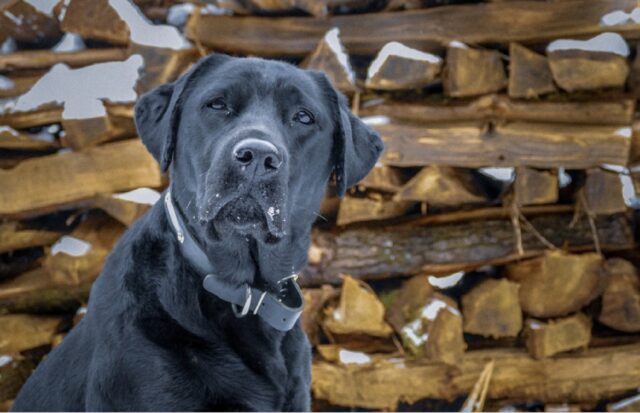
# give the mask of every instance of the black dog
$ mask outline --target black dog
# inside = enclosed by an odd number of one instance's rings
[[[290,276],[299,272],[306,263],[311,228],[332,171],[340,194],[363,178],[374,165],[383,147],[380,137],[349,112],[343,96],[337,93],[322,73],[301,70],[287,63],[215,55],[204,58],[173,84],[164,85],[143,96],[136,107],[136,124],[143,142],[165,170],[171,167],[171,187],[157,204],[122,236],[92,289],[87,315],[38,367],[15,400],[13,410],[184,410],[308,410],[310,406],[310,347],[297,319],[302,303],[298,288]]]

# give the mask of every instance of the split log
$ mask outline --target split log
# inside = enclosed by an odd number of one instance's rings
[[[301,322],[303,329],[312,345],[317,345],[320,341],[320,321],[324,308],[328,301],[338,297],[339,295],[339,291],[328,285],[324,285],[320,288],[314,289],[304,289],[303,293],[305,301],[305,305],[301,317]]]
[[[602,292],[602,283],[601,276],[603,260],[601,255],[594,253],[575,255],[557,251],[550,251],[541,256],[533,259],[510,264],[506,268],[508,277],[520,284],[520,304],[525,312],[535,317],[557,317],[566,315],[578,310],[590,302]]]
[[[100,194],[93,198],[92,202],[94,206],[101,209],[124,225],[128,226],[132,224],[136,221],[149,210],[151,206],[149,204],[133,202],[115,198],[113,195],[104,194]]]
[[[619,175],[614,172],[604,170],[600,168],[593,168],[588,170],[585,182],[582,189],[589,211],[595,214],[613,214],[626,211],[627,207],[624,200],[622,190],[622,185]]]
[[[573,40],[569,45],[566,40],[559,40],[551,43],[547,49],[548,60],[553,77],[558,86],[568,92],[606,88],[623,88],[630,70],[627,59],[629,53],[628,48],[623,38],[616,34],[608,33],[597,36],[604,42],[608,43],[607,46],[615,47],[618,42],[626,51],[611,52],[607,49],[597,50],[592,49],[588,46],[598,40],[597,38],[582,42]]]
[[[434,294],[434,289],[428,281],[428,276],[424,275],[419,275],[411,278],[404,282],[396,295],[388,305],[386,311],[386,318],[397,333],[400,333],[403,327],[409,322],[418,316],[418,312]]]
[[[38,50],[20,51],[9,54],[0,55],[0,72],[20,72],[30,70],[38,70],[47,69],[58,63],[63,63],[71,67],[79,67],[97,63],[126,60],[128,56],[126,49],[116,48],[95,48],[72,52],[55,52],[48,50]]]
[[[579,349],[586,349],[591,339],[591,320],[581,312],[572,316],[546,322],[530,319],[525,324],[526,345],[529,352],[535,359],[541,359],[552,356],[559,353]]]
[[[304,60],[300,65],[302,68],[322,71],[328,76],[334,86],[343,92],[348,93],[353,93],[356,89],[354,72],[349,61],[349,57],[344,48],[339,38],[339,30],[335,28],[327,32],[311,55]]]
[[[65,146],[69,146],[76,150],[87,147],[114,140],[136,136],[136,130],[132,118],[128,117],[125,118],[107,115],[106,116],[80,119],[62,119],[61,123],[65,133],[63,141]]]
[[[384,320],[384,306],[378,299],[374,292],[364,283],[347,276],[344,280],[341,291],[340,300],[338,307],[334,309],[330,308],[326,310],[327,317],[325,318],[324,325],[326,329],[335,334],[364,334],[379,337],[389,337],[392,333],[392,329]]]
[[[549,65],[546,57],[538,54],[516,43],[511,43],[509,51],[509,74],[508,93],[511,98],[536,98],[542,95],[554,92],[556,91]]]
[[[11,404],[6,402],[14,399],[25,382],[35,367],[35,363],[30,359],[20,356],[0,355],[0,399],[3,403],[0,404],[0,411],[2,406]]]
[[[339,27],[342,40],[351,53],[359,55],[373,55],[385,44],[392,41],[399,41],[420,50],[431,51],[456,40],[470,44],[540,43],[562,37],[585,36],[610,31],[624,33],[629,36],[639,36],[639,29],[635,23],[607,26],[601,24],[602,15],[621,9],[630,10],[637,6],[634,0],[603,0],[595,3],[589,0],[550,3],[531,1],[516,1],[500,4],[496,3],[448,6],[400,12],[347,15],[327,18],[289,17],[277,18],[222,16],[193,14],[184,30],[188,37],[214,50],[238,54],[266,56],[303,56],[311,52],[325,33],[333,27]],[[518,25],[513,24],[516,18]]]
[[[431,127],[396,123],[374,126],[382,136],[386,147],[381,160],[384,164],[394,166],[420,166],[432,164],[474,168],[488,166],[528,166],[542,168],[555,168],[562,166],[573,169],[582,169],[603,164],[625,165],[629,156],[631,128],[618,128],[614,126],[578,126],[523,123],[518,122],[504,125],[496,125],[495,131],[488,133],[483,125],[465,124]]]
[[[468,102],[455,102],[443,101],[411,103],[391,100],[384,103],[368,105],[366,101],[360,110],[360,116],[387,116],[394,119],[428,123],[439,122],[468,121],[517,121],[547,123],[563,123],[583,125],[612,125],[627,126],[634,121],[635,101],[628,99],[609,101],[591,101],[571,102],[546,100],[537,102],[512,100],[502,95],[490,95],[477,98]]]
[[[144,186],[157,187],[162,184],[158,164],[146,150],[138,139],[125,141],[88,149],[84,151],[62,154],[57,154],[25,161],[10,170],[0,170],[0,185],[3,189],[0,195],[0,215],[9,216],[27,215],[41,213],[86,200],[100,193],[112,193]]]
[[[402,169],[384,166],[382,165],[376,165],[363,180],[358,183],[358,188],[362,187],[364,189],[372,189],[384,192],[393,193],[397,192],[404,183],[405,181],[404,174]]]
[[[7,221],[0,224],[0,253],[16,250],[34,247],[50,245],[61,237],[61,232],[35,228],[26,227],[15,221]]]
[[[0,331],[3,331],[3,336],[0,342],[0,354],[16,354],[26,350],[50,344],[52,338],[57,331],[62,319],[59,317],[26,315],[28,314],[10,314],[0,316]]]
[[[516,202],[519,206],[528,205],[552,204],[558,202],[558,176],[556,171],[546,170],[538,170],[533,168],[523,167],[517,167],[516,172],[515,179],[513,188]]]
[[[177,50],[171,49],[146,46],[131,43],[127,49],[128,55],[139,54],[144,58],[144,69],[136,85],[136,91],[139,96],[162,84],[174,81],[177,78],[194,63],[198,60],[199,56],[196,48],[180,49]]]
[[[382,48],[369,67],[365,84],[366,88],[382,90],[394,90],[415,89],[423,87],[432,82],[440,72],[442,65],[442,59],[438,56],[415,49],[410,48],[398,42],[390,42]]]
[[[432,274],[446,274],[478,268],[484,265],[498,265],[524,258],[517,254],[515,237],[509,216],[502,218],[496,218],[460,223],[439,224],[435,223],[425,226],[408,224],[377,229],[354,229],[335,234],[315,230],[312,238],[317,260],[305,269],[300,281],[305,286],[342,283],[339,274],[349,274],[354,277],[364,279],[376,279],[425,273]],[[555,245],[564,247],[571,251],[592,251],[594,247],[591,228],[585,216],[571,226],[573,214],[549,214],[528,217],[530,222],[542,236]],[[634,242],[629,220],[623,215],[597,217],[596,222],[597,232],[603,251],[633,248]],[[542,253],[546,248],[535,235],[523,227],[522,242],[526,257],[536,256]]]
[[[54,104],[48,104],[31,111],[25,112],[6,112],[0,111],[0,124],[2,124],[17,129],[28,128],[38,126],[60,123],[62,119],[63,107],[62,105]]]
[[[424,168],[398,191],[394,196],[394,200],[399,201],[406,201],[425,202],[429,205],[437,207],[443,207],[482,203],[487,201],[487,197],[481,192],[470,171],[462,169],[445,166],[432,165]]]
[[[631,332],[640,332],[640,281],[636,270],[630,262],[617,258],[611,258],[605,263],[606,283],[602,299],[602,307],[598,320],[603,324],[620,331]]]
[[[469,394],[488,361],[495,360],[495,365],[487,395],[487,399],[509,399],[515,401],[525,401],[536,400],[544,403],[581,402],[592,402],[621,395],[640,386],[640,344],[593,349],[579,354],[566,355],[542,360],[533,359],[524,350],[512,349],[479,350],[465,353],[462,363],[455,367],[425,360],[410,361],[391,356],[377,361],[373,364],[342,366],[324,362],[314,362],[312,369],[312,391],[315,399],[326,400],[335,405],[392,411],[396,409],[399,402],[412,403],[422,399],[452,399]]]
[[[458,365],[462,363],[466,346],[463,335],[463,320],[460,312],[450,307],[446,307],[439,311],[436,317],[429,326],[427,331],[428,337],[425,344],[425,354],[429,359],[442,362],[449,365]]]
[[[493,338],[516,337],[522,328],[522,312],[518,297],[519,285],[504,279],[489,279],[484,281],[462,297],[462,305],[464,325],[464,332]]]
[[[65,5],[66,6],[63,20],[61,22],[61,28],[66,32],[78,33],[84,39],[89,39],[105,41],[117,45],[128,45],[130,32],[127,23],[121,19],[119,15],[110,5],[108,0],[95,0],[90,2],[86,2],[82,0],[73,0]]]
[[[415,203],[386,199],[382,196],[370,197],[356,197],[347,195],[342,200],[338,211],[337,220],[337,225],[346,225],[351,223],[367,221],[382,220],[404,216]]]
[[[52,142],[35,138],[25,133],[19,132],[12,128],[8,127],[0,127],[0,150],[8,150],[33,151],[52,152],[57,150],[59,146],[56,141]]]
[[[0,44],[5,39],[10,37],[20,42],[36,44],[49,41],[58,37],[61,35],[56,18],[51,14],[46,13],[33,6],[30,1],[20,0],[3,1],[0,7]]]
[[[9,312],[22,312],[29,311],[34,312],[67,311],[74,309],[87,300],[89,291],[93,282],[98,275],[107,256],[124,230],[122,225],[107,217],[99,218],[95,217],[84,222],[69,235],[75,240],[80,240],[81,245],[88,244],[88,250],[75,252],[76,256],[65,253],[65,248],[59,253],[47,256],[42,267],[28,272],[0,284],[0,313]]]
[[[445,70],[443,76],[444,95],[455,97],[464,97],[473,96],[500,91],[507,85],[507,81],[500,53],[495,50],[483,50],[449,46],[447,49]]]

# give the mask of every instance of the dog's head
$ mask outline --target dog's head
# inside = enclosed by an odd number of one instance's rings
[[[251,58],[234,58],[224,55],[217,54],[204,58],[174,83],[161,86],[143,96],[135,107],[136,125],[143,142],[164,170],[171,169],[172,191],[179,209],[203,243],[231,242],[234,238],[274,246],[284,239],[306,235],[313,222],[330,175],[334,171],[339,195],[362,179],[374,165],[383,147],[380,137],[350,112],[342,95],[336,92],[324,74],[299,69],[287,63]]]

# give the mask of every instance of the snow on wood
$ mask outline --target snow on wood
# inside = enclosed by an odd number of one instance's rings
[[[587,51],[613,53],[624,57],[628,57],[630,53],[629,47],[623,37],[616,33],[604,33],[587,40],[578,40],[562,39],[551,42],[547,47],[547,52],[552,52],[564,50],[582,50]]]
[[[367,364],[371,363],[371,358],[366,354],[362,352],[358,352],[341,349],[339,352],[339,361],[343,364]]]
[[[629,14],[622,10],[616,10],[611,12],[604,15],[601,20],[601,24],[605,26],[613,26],[631,23],[640,23],[640,8],[636,7]]]
[[[91,244],[87,242],[77,238],[70,236],[62,236],[51,248],[51,255],[54,256],[60,253],[63,253],[71,256],[78,257],[82,256],[88,253],[91,249]]]
[[[409,89],[424,86],[434,79],[439,72],[442,65],[442,59],[438,56],[408,47],[396,41],[387,44],[382,48],[371,64],[368,69],[366,83],[367,87],[378,89]]]
[[[122,193],[113,194],[113,198],[122,200],[141,204],[154,205],[159,199],[161,195],[158,191],[148,188],[138,188],[131,191],[126,192]]]
[[[433,286],[440,289],[444,289],[452,287],[458,284],[463,278],[465,274],[462,270],[449,275],[439,277],[433,276],[428,276],[428,282]]]
[[[334,28],[329,30],[325,36],[324,39],[327,44],[334,53],[345,72],[350,82],[354,82],[355,78],[354,73],[349,61],[349,58],[339,38],[340,29]]]
[[[73,33],[66,33],[60,41],[60,42],[53,47],[51,51],[58,52],[74,52],[86,49],[86,47],[80,35]]]

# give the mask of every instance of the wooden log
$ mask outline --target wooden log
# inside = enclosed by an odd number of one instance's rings
[[[524,101],[514,100],[502,95],[488,95],[469,101],[456,102],[444,101],[410,103],[390,100],[382,103],[369,105],[365,102],[360,110],[360,116],[386,116],[399,120],[428,123],[433,122],[474,121],[517,121],[547,123],[564,123],[584,125],[612,125],[627,126],[634,121],[635,101],[627,99],[608,101],[582,101],[578,102],[564,101]]]
[[[397,192],[404,183],[405,181],[404,174],[402,170],[398,168],[389,167],[381,165],[376,165],[362,181],[358,184],[358,188],[367,189],[372,189],[384,192],[393,193]]]
[[[504,279],[489,279],[484,281],[462,297],[462,305],[464,325],[464,332],[493,338],[516,337],[522,328],[522,312],[518,297],[519,285]]]
[[[598,36],[604,42],[608,42],[607,46],[614,46],[618,41],[627,51],[610,52],[605,49],[598,50],[590,49],[589,45],[599,40],[594,38],[584,42],[574,41],[569,45],[559,46],[562,40],[551,43],[547,48],[547,52],[550,68],[555,82],[561,88],[568,92],[606,88],[623,88],[630,70],[627,58],[629,53],[628,48],[622,37],[616,34],[609,33]]]
[[[341,283],[339,273],[347,273],[356,278],[371,279],[422,274],[446,274],[478,268],[484,265],[498,265],[522,259],[517,253],[513,228],[508,217],[494,218],[477,221],[442,224],[434,223],[427,226],[420,226],[410,224],[374,229],[353,229],[334,234],[315,230],[312,239],[316,253],[316,261],[305,269],[300,281],[305,286]],[[572,251],[589,251],[594,249],[592,231],[585,216],[571,226],[573,214],[546,214],[528,217],[532,225],[550,242],[558,246],[563,246]],[[634,243],[629,220],[622,215],[597,217],[596,225],[601,246],[606,251],[633,247]],[[537,256],[547,249],[534,234],[523,227],[522,239],[525,257]]]
[[[238,0],[227,0],[218,4],[218,7],[228,10],[236,14],[242,15],[259,14],[272,14],[289,13],[301,10],[317,17],[325,17],[328,13],[328,5],[335,3],[349,3],[349,1],[323,0],[252,0],[245,1]]]
[[[309,340],[314,346],[320,343],[320,323],[324,308],[328,301],[333,299],[339,297],[339,291],[328,285],[324,285],[320,288],[308,289],[304,289],[303,293],[305,301],[305,305],[301,317],[301,324]]]
[[[70,32],[77,33],[85,39],[99,40],[111,43],[117,45],[128,45],[130,33],[127,23],[121,19],[119,15],[110,5],[108,0],[100,0],[88,2],[80,0],[73,0],[65,5],[66,6],[63,20],[61,22],[61,28],[66,32]]]
[[[415,49],[410,48],[398,42],[390,42],[382,48],[369,67],[365,84],[366,88],[382,90],[400,90],[421,88],[432,82],[440,72],[442,65],[442,59],[438,56]]]
[[[586,179],[582,189],[587,205],[591,213],[598,214],[612,214],[626,211],[627,207],[624,200],[622,190],[622,184],[617,173],[597,168],[592,168],[587,171]]]
[[[602,324],[620,331],[629,332],[640,332],[640,281],[636,270],[632,264],[622,259],[616,258],[611,258],[605,262],[606,283],[602,298],[602,305],[600,314],[598,319]]]
[[[28,358],[18,356],[0,355],[0,402],[1,400],[0,409],[5,406],[10,407],[11,403],[9,401],[15,398],[20,389],[27,379],[35,367],[35,363]],[[5,411],[9,411],[8,407]]]
[[[13,216],[35,214],[49,211],[86,200],[100,193],[112,193],[144,186],[157,187],[162,184],[158,165],[138,139],[124,141],[67,154],[58,154],[25,161],[9,171],[0,170],[0,186],[4,189],[0,195],[0,216]]]
[[[560,353],[572,350],[587,348],[591,338],[591,320],[581,312],[571,316],[546,322],[538,320],[530,319],[526,321],[525,326],[526,345],[529,352],[535,359],[542,359]]]
[[[398,191],[394,196],[394,200],[399,201],[410,201],[425,202],[429,205],[437,207],[447,207],[471,204],[479,204],[487,201],[487,197],[481,192],[470,171],[446,166],[432,165],[424,168]]]
[[[332,308],[327,309],[327,316],[324,322],[324,327],[331,332],[337,334],[364,334],[379,337],[389,337],[392,333],[392,329],[384,320],[384,307],[375,294],[367,285],[348,276],[344,278],[338,307],[334,309]]]
[[[273,18],[255,17],[221,16],[193,14],[184,30],[188,37],[214,50],[240,54],[267,56],[301,56],[310,53],[324,34],[332,27],[339,27],[343,41],[351,53],[373,55],[385,44],[391,41],[398,41],[420,50],[431,51],[455,40],[470,44],[540,43],[562,37],[585,36],[610,31],[622,33],[631,38],[640,37],[637,25],[630,23],[613,26],[603,26],[600,21],[603,15],[621,9],[630,10],[637,6],[634,0],[605,0],[594,2],[587,0],[555,2],[551,4],[535,1],[511,1],[503,4],[487,3],[468,5],[458,5],[391,13],[378,13],[349,15],[326,18],[292,17]],[[513,24],[517,17],[518,24]]]
[[[162,84],[171,82],[179,77],[189,66],[197,61],[200,56],[195,48],[183,49],[176,50],[172,49],[146,46],[131,43],[126,51],[131,55],[138,54],[144,58],[144,69],[136,85],[136,90],[139,96]]]
[[[60,317],[44,316],[39,316],[23,314],[11,314],[0,316],[0,331],[3,331],[3,337],[0,343],[0,354],[16,354],[22,351],[50,344],[52,338],[57,331],[62,319]]]
[[[370,197],[356,197],[347,195],[342,200],[338,211],[337,220],[337,225],[345,225],[357,222],[380,220],[390,219],[402,216],[415,204],[411,202],[397,201],[380,196]]]
[[[428,280],[428,276],[424,275],[419,275],[411,278],[404,282],[396,295],[386,308],[386,318],[397,333],[400,333],[403,327],[418,316],[417,312],[426,304],[429,298],[433,296],[434,290]]]
[[[515,180],[513,186],[516,203],[521,206],[526,205],[552,204],[558,202],[558,191],[559,187],[557,171],[545,170],[538,170],[533,168],[523,167],[518,167],[516,170]]]
[[[103,194],[99,194],[91,200],[94,206],[103,210],[121,223],[128,226],[132,224],[150,209],[150,205],[143,203],[133,202],[115,198],[113,195]]]
[[[596,253],[590,253],[577,255],[556,251],[550,251],[539,257],[507,265],[506,270],[509,278],[520,284],[520,304],[525,312],[535,317],[557,317],[566,315],[578,310],[590,302],[602,292],[601,268],[603,263],[602,256]]]
[[[487,395],[488,400],[507,399],[514,401],[526,401],[535,400],[545,403],[569,402],[573,403],[592,402],[620,395],[640,386],[640,344],[593,349],[579,354],[564,355],[544,360],[535,360],[523,349],[500,349],[471,351],[465,353],[462,363],[456,367],[425,360],[408,360],[391,356],[378,360],[375,364],[342,366],[320,361],[314,362],[312,369],[312,390],[314,398],[328,401],[335,405],[368,409],[395,410],[399,402],[412,403],[422,399],[440,399],[451,400],[469,393],[488,361],[495,360],[495,365]]]
[[[507,80],[500,53],[495,50],[482,50],[465,47],[458,47],[448,46],[446,57],[446,67],[443,76],[443,86],[445,95],[455,97],[464,97],[473,96],[501,91],[507,84]]]
[[[621,400],[607,404],[607,412],[635,412],[640,410],[640,394],[638,394],[633,396],[625,398]]]
[[[26,227],[15,221],[7,221],[0,224],[0,253],[3,253],[15,250],[41,246],[45,246],[50,245],[58,239],[62,234],[61,232],[35,228]]]
[[[349,62],[349,57],[344,48],[339,38],[339,29],[335,28],[328,31],[319,43],[315,50],[302,62],[300,66],[306,69],[318,70],[324,72],[329,78],[334,86],[343,92],[348,93],[353,93],[356,89],[355,80],[355,74]]]
[[[425,354],[429,359],[442,362],[449,365],[458,365],[462,363],[466,346],[463,335],[463,320],[460,312],[450,307],[446,307],[439,311],[436,317],[429,326],[427,331],[428,337],[425,344]]]
[[[105,217],[100,218],[96,217],[84,222],[70,234],[76,244],[80,241],[80,245],[88,244],[88,250],[82,251],[75,256],[65,253],[65,248],[59,253],[55,254],[51,253],[46,257],[42,267],[28,272],[7,281],[0,283],[0,313],[67,311],[74,309],[87,300],[91,285],[98,275],[107,256],[124,230],[123,226],[112,219]]]
[[[113,118],[108,115],[103,117],[97,117],[81,119],[62,119],[61,122],[65,132],[64,141],[65,145],[77,150],[82,148],[96,145],[113,140],[132,137],[136,135],[135,127],[131,118]]]
[[[25,133],[19,132],[14,129],[7,126],[0,126],[0,150],[4,149],[9,150],[35,151],[52,152],[58,149],[59,147],[58,143],[45,140],[38,139]]]
[[[79,67],[97,63],[113,61],[124,61],[128,56],[126,49],[118,48],[95,48],[72,52],[55,52],[48,50],[38,50],[20,51],[9,54],[0,55],[0,72],[20,72],[28,70],[38,70],[47,69],[56,64],[63,63],[71,67]]]
[[[556,90],[548,62],[545,56],[540,55],[516,43],[511,43],[509,50],[509,69],[508,92],[509,96],[513,98],[536,98],[542,95],[555,92]]]
[[[59,104],[47,104],[49,105],[42,106],[32,111],[24,112],[4,112],[0,110],[0,124],[2,124],[17,129],[28,128],[38,126],[60,123],[62,119],[63,106]]]
[[[30,2],[22,0],[11,0],[0,3],[0,42],[4,41],[4,39],[10,37],[20,42],[36,44],[48,41],[53,38],[59,37],[61,33],[57,21],[53,15],[42,11]]]
[[[382,136],[385,143],[385,150],[381,160],[384,164],[394,166],[421,166],[433,164],[475,168],[487,166],[528,166],[540,168],[555,168],[562,166],[573,169],[582,169],[603,164],[622,165],[626,164],[629,154],[631,129],[611,126],[584,126],[539,124],[516,122],[504,125],[496,125],[494,132],[487,132],[484,126],[476,124],[465,124],[431,127],[394,123],[374,127]]]

